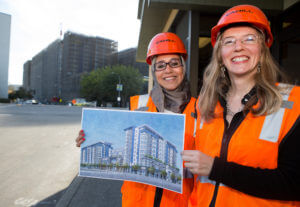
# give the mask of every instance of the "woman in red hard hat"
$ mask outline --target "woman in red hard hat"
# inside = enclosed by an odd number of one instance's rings
[[[151,71],[153,75],[154,82],[154,86],[150,94],[131,97],[130,102],[130,110],[139,110],[153,112],[176,113],[181,113],[186,115],[186,127],[184,149],[192,149],[194,145],[194,140],[193,136],[195,119],[192,115],[195,111],[195,98],[191,97],[189,82],[187,81],[185,63],[187,55],[183,42],[181,40],[176,34],[167,32],[155,35],[149,43],[146,61],[151,67]],[[122,206],[125,207],[139,206],[148,207],[162,207],[166,206],[171,207],[178,207],[187,206],[188,198],[193,188],[193,177],[192,173],[184,173],[183,180],[183,190],[182,194],[161,188],[134,182],[126,181],[125,180],[121,190],[122,194]],[[172,123],[165,123],[171,126],[172,126]]]
[[[187,57],[186,50],[182,41],[176,34],[167,32],[155,35],[149,43],[146,62],[151,66],[151,71],[153,75],[154,82],[154,86],[150,94],[134,96],[130,98],[130,110],[170,113],[180,113],[186,115],[185,121],[185,137],[184,150],[193,149],[194,145],[194,140],[193,136],[195,119],[192,115],[195,114],[195,105],[196,99],[191,96],[189,83],[186,76],[186,70],[185,61]],[[187,206],[188,199],[193,187],[193,174],[184,169],[182,194],[150,185],[127,181],[125,180],[121,190],[122,194],[122,207],[128,207],[138,206],[141,207],[180,207]],[[76,140],[78,147],[84,140],[84,133],[82,130]],[[165,123],[169,125],[172,131],[172,123]]]
[[[272,207],[281,206],[300,206],[300,129],[299,125],[300,103],[300,87],[292,85],[277,83],[280,76],[279,68],[270,53],[269,48],[272,44],[273,38],[267,18],[259,8],[249,5],[241,5],[230,8],[223,14],[218,23],[211,31],[211,41],[214,48],[212,58],[204,73],[203,84],[197,103],[197,118],[195,144],[195,150],[185,150],[182,154],[185,165],[196,176],[196,182],[189,200],[189,207],[231,207],[244,206],[255,207],[268,206]]]

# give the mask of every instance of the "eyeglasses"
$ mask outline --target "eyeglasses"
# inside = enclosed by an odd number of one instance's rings
[[[168,62],[163,62],[163,61],[155,63],[154,66],[155,71],[162,71],[166,69],[168,64],[171,68],[176,68],[182,66],[182,63],[180,59],[172,59]]]
[[[242,37],[243,38],[238,39],[234,37],[227,37],[221,40],[221,42],[222,46],[229,47],[235,46],[237,41],[240,40],[242,44],[247,45],[253,45],[258,43],[259,38],[260,37],[254,34],[248,34]]]

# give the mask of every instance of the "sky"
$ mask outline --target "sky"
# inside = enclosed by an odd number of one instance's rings
[[[181,161],[180,153],[183,149],[183,142],[185,123],[185,116],[181,114],[152,113],[148,112],[137,112],[117,110],[97,109],[84,109],[82,117],[82,129],[84,130],[85,134],[86,141],[82,145],[82,147],[88,146],[97,142],[102,141],[109,142],[113,144],[112,146],[114,149],[123,148],[125,143],[125,134],[124,129],[133,126],[140,126],[146,124],[157,132],[166,140],[170,142],[175,145],[178,151],[177,158],[177,166]],[[163,124],[161,123],[173,123],[171,124]],[[181,169],[181,164],[177,167]]]
[[[46,0],[0,0],[0,12],[11,15],[11,31],[10,46],[9,69],[9,75],[8,80],[9,84],[22,84],[23,76],[23,64],[29,60],[45,48],[51,43],[60,37],[60,29],[63,32],[70,31],[90,36],[94,36],[110,39],[118,42],[118,51],[137,46],[140,27],[140,21],[137,17],[138,11],[138,0]]]

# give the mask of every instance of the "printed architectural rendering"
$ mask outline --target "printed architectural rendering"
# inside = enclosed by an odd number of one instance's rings
[[[111,143],[103,141],[99,141],[88,146],[82,147],[81,152],[81,157],[80,176],[97,177],[110,179],[127,180],[135,181],[145,183],[172,190],[177,192],[181,192],[181,184],[182,176],[176,161],[177,160],[178,152],[175,145],[165,139],[157,131],[146,124],[138,126],[131,126],[123,129],[123,133],[124,147],[115,149]],[[113,140],[113,136],[109,139]]]

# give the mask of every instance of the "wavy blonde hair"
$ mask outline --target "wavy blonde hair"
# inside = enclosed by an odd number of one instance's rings
[[[255,78],[255,86],[257,93],[247,103],[244,108],[244,111],[249,110],[255,115],[271,114],[279,109],[282,103],[282,97],[280,93],[280,89],[275,85],[279,78],[284,78],[284,75],[280,71],[278,65],[272,56],[268,48],[264,42],[265,36],[262,32],[258,31],[261,47],[261,52],[260,63],[261,67],[260,72],[256,73]],[[220,96],[226,99],[226,93],[231,86],[231,82],[226,71],[225,76],[221,69],[223,63],[221,55],[221,42],[223,34],[220,34],[217,39],[213,52],[211,60],[204,72],[203,79],[203,84],[199,96],[199,107],[202,120],[208,121],[216,117],[214,111]],[[259,103],[258,107],[253,108],[253,106],[258,98]]]

